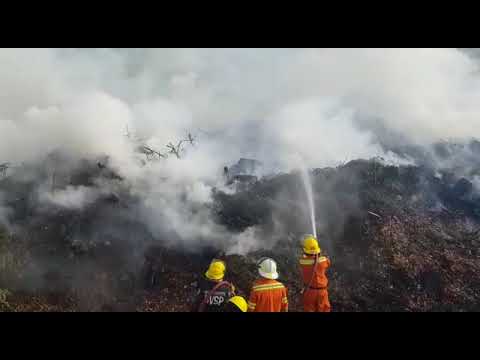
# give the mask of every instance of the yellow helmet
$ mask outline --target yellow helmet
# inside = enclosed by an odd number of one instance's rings
[[[313,255],[318,254],[321,252],[317,239],[312,235],[306,235],[304,238],[303,247],[303,251],[307,254]]]
[[[205,275],[208,279],[213,280],[219,280],[223,279],[225,272],[226,268],[225,263],[221,260],[214,259],[211,263]]]
[[[246,301],[243,297],[239,296],[235,296],[231,298],[230,297],[229,301],[239,308],[242,312],[247,312],[248,306]]]

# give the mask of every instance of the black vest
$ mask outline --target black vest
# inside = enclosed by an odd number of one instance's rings
[[[231,285],[227,284],[220,286],[216,291],[211,294],[209,294],[211,291],[218,283],[214,281],[204,278],[199,281],[199,288],[200,292],[199,296],[198,303],[201,303],[204,299],[206,303],[205,312],[215,312],[224,311],[224,308],[231,297],[235,295]]]

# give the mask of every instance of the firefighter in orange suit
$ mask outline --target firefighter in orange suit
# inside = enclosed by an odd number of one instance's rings
[[[288,312],[288,305],[287,290],[285,286],[276,280],[278,277],[277,266],[275,261],[269,258],[263,258],[258,263],[259,273],[262,278],[254,282],[250,293],[250,297],[248,303],[248,312]]]
[[[327,288],[328,284],[328,280],[326,276],[326,271],[330,266],[330,260],[326,257],[321,255],[321,251],[317,239],[311,235],[306,235],[303,240],[303,256],[299,259],[304,283],[303,296],[304,312],[331,312],[331,306],[329,301]]]

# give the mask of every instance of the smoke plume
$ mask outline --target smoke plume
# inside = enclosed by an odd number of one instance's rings
[[[0,163],[12,164],[7,175],[19,183],[34,182],[37,203],[43,208],[82,210],[108,194],[127,193],[136,200],[135,218],[147,226],[153,237],[166,244],[179,244],[198,247],[209,245],[235,252],[245,252],[259,246],[262,230],[251,228],[240,234],[233,233],[214,221],[211,214],[213,188],[226,191],[221,174],[223,166],[232,164],[242,157],[255,158],[265,163],[265,174],[291,171],[297,167],[297,159],[300,155],[309,167],[333,166],[349,160],[379,156],[392,161],[414,161],[411,153],[397,151],[401,147],[423,147],[439,165],[443,161],[432,149],[434,143],[443,140],[467,141],[473,137],[480,137],[480,86],[477,60],[464,51],[456,49],[0,49]],[[82,168],[84,159],[103,164],[99,159],[108,159],[108,166],[120,179],[95,179],[91,184],[62,182],[62,178]],[[179,158],[166,147],[189,139],[191,135],[195,141],[185,142]],[[141,145],[168,157],[153,155],[155,162],[137,151]],[[7,221],[11,203],[0,203],[0,217]]]

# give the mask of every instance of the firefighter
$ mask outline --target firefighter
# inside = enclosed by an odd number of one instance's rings
[[[273,259],[267,258],[263,258],[257,263],[259,273],[262,278],[255,281],[252,287],[248,304],[248,312],[288,312],[288,305],[287,290],[285,286],[276,280],[278,278],[277,265]]]
[[[304,312],[331,312],[331,306],[329,301],[327,288],[328,284],[328,280],[325,273],[330,266],[330,260],[325,256],[321,256],[321,251],[317,239],[312,235],[306,235],[303,240],[303,255],[299,260],[304,284],[303,293]]]
[[[239,296],[233,296],[233,297],[229,299],[227,303],[224,311],[227,312],[247,312],[248,307],[247,302],[243,297]]]
[[[223,312],[226,302],[235,295],[235,289],[232,284],[224,280],[226,268],[225,261],[214,259],[211,263],[203,278],[199,282],[197,296],[197,300],[194,305],[194,311],[203,312]]]

